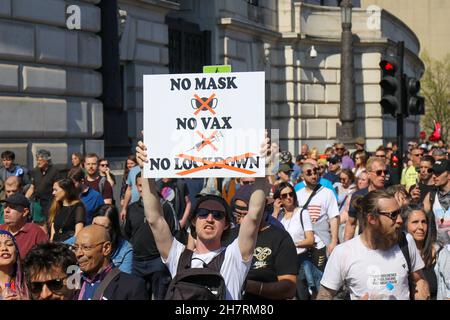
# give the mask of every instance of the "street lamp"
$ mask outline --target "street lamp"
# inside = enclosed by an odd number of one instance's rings
[[[354,128],[354,124],[356,117],[355,95],[354,86],[355,83],[354,78],[353,44],[353,37],[351,29],[352,27],[352,10],[353,6],[350,0],[343,0],[340,2],[341,12],[341,23],[342,27],[341,40],[341,61],[340,94],[340,110],[339,117],[341,124],[337,128],[337,133],[338,139],[345,144],[349,145],[353,144],[353,140],[355,132]]]

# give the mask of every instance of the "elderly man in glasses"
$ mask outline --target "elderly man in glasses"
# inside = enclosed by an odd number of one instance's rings
[[[78,300],[148,300],[148,296],[144,280],[135,276],[119,271],[114,265],[111,260],[112,245],[107,229],[102,226],[96,225],[89,225],[81,230],[77,235],[75,243],[72,247],[77,259],[82,275],[81,289],[78,295]]]
[[[27,280],[30,298],[34,300],[73,300],[79,284],[79,277],[76,257],[66,244],[56,242],[52,243],[47,242],[36,245],[27,255],[24,261],[24,272]]]
[[[345,229],[344,236],[344,241],[351,239],[355,234],[357,223],[357,212],[353,204],[354,199],[359,196],[363,196],[371,191],[384,189],[385,185],[385,181],[387,173],[386,164],[383,158],[375,157],[370,157],[366,164],[366,170],[368,174],[369,182],[369,188],[361,189],[352,194],[352,197],[350,201],[350,205],[348,213],[348,218]],[[360,232],[361,230],[362,226],[360,226]]]
[[[414,240],[411,235],[402,233],[402,226],[403,222],[399,205],[394,196],[381,190],[370,192],[363,197],[359,197],[356,201],[356,206],[359,212],[364,228],[362,234],[336,247],[329,259],[321,283],[321,287],[317,299],[332,299],[340,288],[345,284],[349,287],[351,299],[390,300],[429,299],[429,289],[428,284],[423,275],[422,270],[425,266]]]

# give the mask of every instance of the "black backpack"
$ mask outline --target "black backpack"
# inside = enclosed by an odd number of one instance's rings
[[[225,281],[220,273],[220,270],[224,260],[225,254],[225,250],[212,259],[209,264],[203,263],[203,268],[191,268],[191,264],[193,251],[186,248],[181,255],[178,263],[176,276],[172,280],[166,294],[165,300],[224,300],[226,295],[226,290]]]

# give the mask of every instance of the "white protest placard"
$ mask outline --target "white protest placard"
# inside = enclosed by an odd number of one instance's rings
[[[263,177],[265,173],[265,161],[260,156],[260,149],[265,137],[265,99],[264,72],[242,72],[235,73],[144,75],[144,142],[148,149],[149,162],[144,167],[144,177],[161,178],[224,177]]]

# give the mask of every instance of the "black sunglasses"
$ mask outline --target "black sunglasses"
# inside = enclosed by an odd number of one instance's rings
[[[383,173],[385,176],[389,173],[388,172],[387,170],[377,170],[375,171],[371,171],[376,173],[375,174],[378,176],[381,176]]]
[[[30,282],[29,284],[29,288],[30,292],[34,294],[38,294],[42,292],[42,289],[44,285],[45,284],[49,290],[53,292],[57,292],[61,290],[63,288],[64,282],[64,278],[62,279],[54,279],[42,282]]]
[[[433,173],[435,171],[431,168],[426,168],[426,172],[429,174]],[[419,172],[420,172],[422,168],[417,168],[416,171]]]
[[[108,167],[110,165],[108,164],[100,164],[100,166],[104,167]]]
[[[196,214],[199,218],[203,219],[207,218],[209,214],[212,214],[214,219],[217,220],[221,220],[225,217],[225,213],[222,211],[211,210],[203,208],[199,208],[201,209],[198,209]]]
[[[250,185],[254,183],[253,181],[241,181],[241,184],[246,185]]]
[[[378,214],[385,216],[389,218],[394,221],[397,219],[398,215],[402,214],[401,213],[401,209],[398,209],[398,210],[391,212],[378,212]]]
[[[283,194],[280,194],[280,198],[282,199],[286,199],[288,197],[293,198],[294,194],[292,191],[291,192]]]
[[[309,169],[305,171],[305,174],[308,176],[317,175],[318,171],[318,169],[316,168],[312,169]]]

